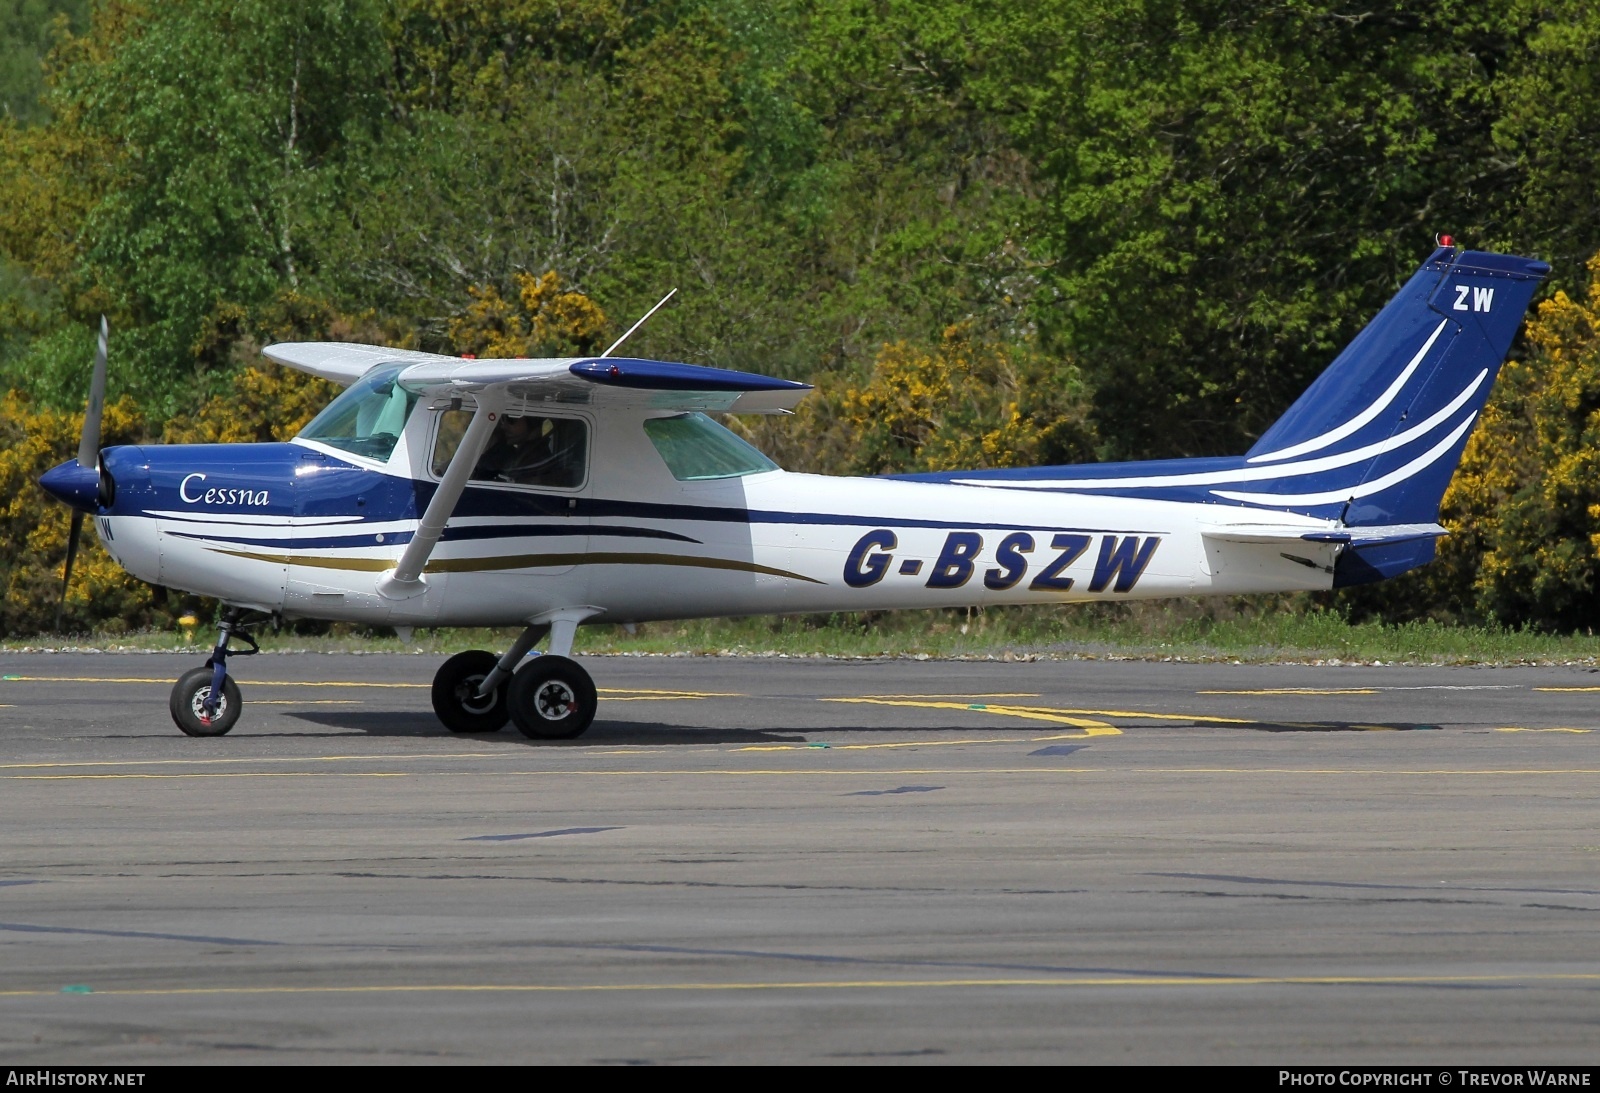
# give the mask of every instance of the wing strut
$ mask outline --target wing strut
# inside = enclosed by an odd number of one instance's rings
[[[376,587],[381,596],[392,599],[410,598],[425,591],[422,572],[461,496],[495,426],[497,414],[480,397],[475,413],[410,542],[393,569],[379,577]]]

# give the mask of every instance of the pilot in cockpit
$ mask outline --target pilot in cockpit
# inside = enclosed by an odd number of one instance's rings
[[[505,415],[501,419],[473,475],[474,479],[540,486],[569,487],[579,484],[582,477],[583,426],[581,422],[524,415],[517,416]]]

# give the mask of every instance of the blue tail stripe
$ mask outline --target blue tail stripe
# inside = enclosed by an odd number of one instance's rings
[[[1443,494],[1547,265],[1527,258],[1438,249],[1379,313],[1244,457],[910,475],[910,479],[1166,500],[1223,503],[1340,518],[1353,527],[1435,522]]]

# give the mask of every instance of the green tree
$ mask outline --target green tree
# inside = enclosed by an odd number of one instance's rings
[[[1510,362],[1446,498],[1444,519],[1454,532],[1435,580],[1443,594],[1468,602],[1479,616],[1510,625],[1569,631],[1593,627],[1600,612],[1600,254],[1589,262],[1589,292],[1575,300],[1562,291],[1540,305],[1527,330],[1531,351],[1524,360]]]
[[[1037,238],[1050,259],[1036,311],[1049,344],[1076,355],[1096,389],[1097,416],[1111,456],[1165,456],[1243,451],[1375,311],[1446,230],[1474,243],[1503,239],[1514,167],[1492,149],[1493,81],[1524,30],[1508,2],[1418,4],[1395,0],[1354,10],[1335,0],[1247,8],[1217,0],[1060,0],[1028,13],[1010,7],[976,26],[974,51],[991,63],[977,66],[971,93],[1000,115],[1048,187]]]
[[[1493,128],[1495,150],[1501,161],[1516,166],[1515,204],[1498,236],[1511,245],[1530,249],[1555,265],[1552,283],[1581,296],[1587,282],[1585,263],[1600,246],[1600,9],[1579,0],[1524,0],[1512,6],[1515,21],[1528,28],[1520,48],[1507,57],[1495,83],[1497,113]]]
[[[343,169],[342,152],[351,133],[373,125],[383,104],[375,92],[383,69],[376,13],[365,0],[327,0],[288,6],[260,1],[187,0],[143,10],[116,1],[99,10],[88,36],[67,40],[56,53],[48,102],[55,113],[47,136],[60,162],[81,146],[97,156],[82,209],[41,219],[31,241],[25,230],[8,233],[7,250],[36,268],[54,272],[36,257],[55,238],[71,267],[57,282],[73,289],[64,301],[65,318],[110,309],[120,334],[113,366],[114,389],[130,391],[164,417],[193,394],[194,376],[224,362],[204,359],[208,318],[220,309],[255,306],[308,281],[321,259],[318,243],[338,201]],[[56,362],[23,359],[13,370],[48,377]],[[62,171],[50,181],[65,197],[80,182]]]
[[[0,510],[0,576],[6,595],[0,606],[0,635],[29,634],[51,629],[62,598],[62,571],[71,517],[69,509],[46,498],[35,482],[40,473],[76,455],[83,414],[38,407],[15,391],[0,400],[0,495],[6,499]],[[136,628],[148,624],[154,617],[149,588],[128,575],[100,548],[91,521],[86,521],[63,615],[63,628],[69,631]],[[106,404],[101,433],[107,445],[145,440],[145,423],[134,402],[125,396]]]
[[[1086,393],[1075,370],[1055,364],[1034,352],[980,336],[960,323],[946,329],[935,348],[902,341],[883,345],[863,382],[841,375],[824,375],[821,389],[800,404],[795,425],[750,425],[761,444],[795,470],[856,474],[879,474],[929,470],[1023,466],[1082,461],[1090,457],[1096,442],[1088,421]],[[801,449],[793,442],[798,436],[807,440]]]
[[[638,335],[629,350],[726,363],[751,341],[788,345],[784,323],[758,321],[785,293],[772,293],[772,278],[786,267],[772,233],[763,231],[756,207],[738,188],[743,124],[732,86],[735,64],[727,29],[704,5],[588,1],[564,5],[516,0],[421,0],[392,7],[387,24],[395,74],[388,91],[395,119],[361,151],[364,175],[331,245],[343,255],[333,292],[412,319],[425,343],[442,346],[474,294],[489,291],[504,301],[518,296],[518,278],[554,272],[569,286],[605,301],[613,315],[640,314],[674,285],[684,288],[678,301]]]
[[[47,112],[40,100],[44,90],[43,62],[59,31],[71,29],[81,33],[87,24],[89,0],[14,0],[0,8],[0,116],[26,124],[36,124],[46,119]]]

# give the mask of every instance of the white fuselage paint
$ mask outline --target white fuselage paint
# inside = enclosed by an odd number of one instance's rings
[[[184,480],[184,510],[101,517],[95,523],[109,552],[134,575],[150,582],[288,615],[399,625],[512,625],[558,609],[593,607],[595,622],[757,614],[1020,604],[1330,588],[1338,546],[1310,541],[1236,542],[1203,535],[1220,517],[1250,513],[1235,506],[1132,499],[1080,493],[773,472],[709,481],[676,481],[641,429],[645,413],[575,413],[591,423],[590,470],[582,487],[570,490],[493,487],[551,498],[570,516],[453,518],[452,530],[479,525],[502,537],[444,539],[430,558],[419,594],[397,600],[378,594],[378,578],[397,561],[418,521],[361,517],[286,517],[252,512],[254,496],[207,502],[202,480]],[[307,443],[378,475],[426,479],[436,415],[419,407],[389,462],[380,464]],[[1271,512],[1272,520],[1324,532],[1327,522]],[[363,542],[335,547],[309,545],[332,535],[358,535]],[[287,489],[288,483],[262,482],[256,491]],[[503,534],[521,523],[530,534]]]

